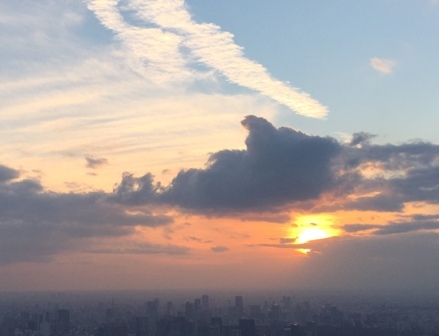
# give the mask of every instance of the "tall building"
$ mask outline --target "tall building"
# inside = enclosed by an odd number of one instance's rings
[[[255,336],[256,334],[255,321],[252,319],[239,319],[239,327],[241,336]]]
[[[235,309],[236,313],[240,316],[243,315],[244,311],[244,307],[243,298],[242,296],[235,296]]]
[[[202,309],[205,310],[209,309],[209,296],[207,295],[202,295],[201,301],[202,305]]]
[[[61,336],[68,335],[70,331],[70,311],[66,309],[61,309],[57,311],[56,320],[56,325],[55,327],[56,331],[56,335]]]

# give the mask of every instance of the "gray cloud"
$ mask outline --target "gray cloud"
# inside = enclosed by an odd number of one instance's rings
[[[403,222],[391,223],[384,225],[378,229],[373,232],[373,234],[378,235],[399,234],[417,231],[428,231],[435,230],[439,229],[439,221],[431,222]]]
[[[160,184],[154,184],[154,182],[152,174],[148,173],[141,177],[137,178],[132,175],[128,173],[124,173],[122,177],[122,181],[115,187],[113,194],[108,197],[109,200],[120,203],[130,205],[137,205],[146,204],[154,202],[157,198],[157,196],[161,189]]]
[[[404,290],[422,290],[426,293],[437,290],[439,282],[439,272],[437,266],[439,262],[439,235],[435,233],[426,233],[414,232],[402,235],[389,235],[366,237],[340,237],[311,242],[307,246],[315,252],[309,255],[306,264],[302,264],[300,271],[292,274],[296,283],[313,288],[351,290],[349,289],[376,290],[389,292]]]
[[[127,173],[109,198],[116,202],[128,205],[152,204],[177,206],[191,212],[199,212],[219,216],[227,214],[257,220],[280,222],[288,221],[288,215],[272,216],[284,207],[318,211],[333,211],[340,209],[393,212],[402,211],[408,202],[418,201],[436,204],[439,200],[439,146],[423,142],[400,144],[372,145],[369,140],[374,136],[364,132],[354,134],[351,144],[343,145],[328,137],[310,136],[289,128],[276,128],[263,118],[248,115],[241,123],[249,131],[245,150],[223,150],[210,155],[206,168],[181,170],[167,187],[154,182],[152,175],[148,173],[139,178]],[[361,172],[364,167],[377,171],[375,175],[367,177]],[[333,204],[321,202],[320,197],[324,193],[330,195]],[[375,195],[359,197],[357,195]],[[358,197],[349,198],[350,194]]]
[[[348,224],[341,226],[341,229],[348,233],[354,233],[373,230],[371,233],[375,235],[388,235],[401,234],[418,231],[434,231],[439,229],[439,215],[422,215],[416,214],[412,216],[403,216],[404,220],[382,224]]]
[[[141,243],[137,243],[132,246],[124,248],[113,248],[95,249],[91,249],[87,251],[88,253],[107,254],[158,254],[179,255],[183,255],[187,254],[191,251],[188,247],[176,245],[166,245],[154,244],[147,242],[143,242]]]
[[[340,152],[341,145],[333,139],[307,135],[289,128],[275,128],[263,118],[248,116],[241,123],[249,132],[246,142],[247,150],[223,150],[212,154],[205,169],[191,169],[179,172],[167,189],[154,184],[150,173],[138,179],[126,174],[115,190],[114,199],[125,204],[142,204],[155,201],[161,203],[175,205],[188,209],[203,211],[236,211],[246,209],[259,211],[283,205],[290,202],[317,198],[322,192],[331,188],[335,182],[331,167],[331,160]]]
[[[167,225],[172,223],[172,218],[165,215],[157,215],[146,209],[138,209],[135,214],[126,212],[123,206],[106,201],[106,195],[101,192],[79,193],[57,193],[46,191],[37,180],[26,180],[11,181],[0,183],[0,264],[22,261],[37,261],[46,260],[56,253],[71,249],[77,249],[89,238],[95,237],[99,238],[106,237],[124,236],[134,232],[136,226],[143,226],[154,227]]]
[[[293,243],[298,239],[296,238],[280,238],[279,241],[280,244],[288,244]]]
[[[227,247],[223,246],[214,246],[216,247],[212,247],[211,250],[214,252],[225,252],[231,250]]]
[[[352,138],[349,144],[350,146],[367,145],[372,138],[376,136],[372,134],[364,132],[357,132],[359,133],[354,133],[352,136]]]
[[[346,224],[341,227],[345,232],[350,233],[354,233],[371,230],[375,229],[379,229],[381,226],[382,225],[368,224]]]
[[[100,166],[108,164],[108,160],[105,158],[101,158],[85,157],[86,163],[86,167],[94,169],[100,167]]]
[[[18,171],[11,168],[7,167],[3,165],[0,165],[0,183],[2,183],[19,177],[19,175],[20,175]]]

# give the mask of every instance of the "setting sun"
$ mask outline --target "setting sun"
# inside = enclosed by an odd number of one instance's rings
[[[324,214],[314,214],[312,215],[306,215],[298,217],[295,221],[296,227],[291,229],[290,236],[295,238],[295,244],[304,244],[316,240],[328,238],[339,235],[339,231],[336,229],[334,229],[335,217],[330,215]],[[311,250],[306,248],[301,248],[296,250],[306,255]]]
[[[299,234],[296,242],[300,244],[306,243],[313,240],[317,240],[327,238],[333,236],[328,232],[323,229],[322,229],[315,227],[309,227],[311,228],[306,228],[302,230]]]

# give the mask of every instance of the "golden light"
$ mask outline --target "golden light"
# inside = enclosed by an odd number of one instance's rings
[[[300,232],[296,241],[296,243],[301,244],[306,243],[313,240],[317,240],[331,237],[332,235],[328,232],[323,229],[321,229],[317,227],[309,227],[311,228],[306,228],[300,231]]]
[[[323,239],[332,237],[340,234],[339,230],[334,228],[335,217],[331,215],[323,214],[318,214],[316,215],[307,215],[298,217],[295,222],[296,227],[290,229],[290,236],[296,238],[295,244],[303,244],[315,240]],[[305,254],[309,253],[310,249],[301,248],[296,250],[299,252]]]

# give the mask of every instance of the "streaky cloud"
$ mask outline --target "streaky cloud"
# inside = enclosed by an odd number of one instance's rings
[[[139,61],[140,68],[144,68],[149,77],[161,83],[189,80],[195,77],[195,70],[189,70],[190,64],[194,61],[202,63],[220,73],[230,82],[257,91],[286,106],[301,115],[317,118],[324,118],[328,112],[328,108],[317,101],[308,94],[281,81],[274,79],[262,65],[244,57],[243,48],[235,44],[232,33],[222,31],[220,27],[211,23],[198,23],[193,21],[183,0],[135,0],[127,1],[127,6],[135,12],[137,18],[143,20],[144,27],[130,25],[122,16],[117,0],[87,0],[88,6],[95,14],[104,26],[116,32],[117,36],[127,47],[133,57]],[[180,51],[181,47],[189,48],[189,55],[185,55]],[[146,27],[152,23],[157,27]],[[141,65],[147,63],[146,68]]]

